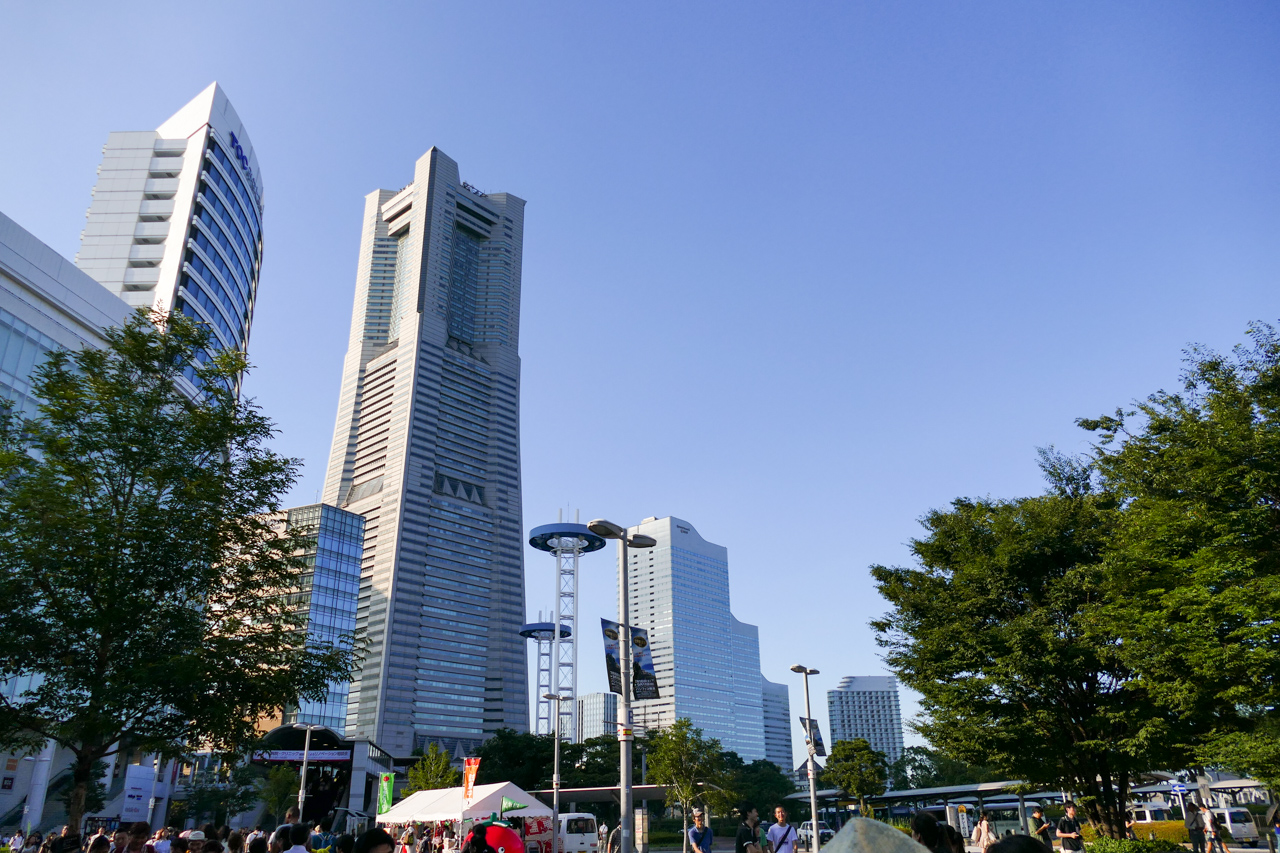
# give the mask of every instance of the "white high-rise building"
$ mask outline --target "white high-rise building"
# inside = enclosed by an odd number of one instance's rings
[[[661,699],[637,702],[634,706],[634,724],[642,730],[666,727],[686,717],[707,736],[719,739],[724,749],[735,751],[747,762],[765,757],[764,716],[757,627],[739,621],[730,613],[727,549],[703,539],[691,523],[673,517],[647,519],[630,531],[655,537],[655,548],[629,550],[629,605],[632,624],[648,630]]]
[[[791,726],[789,702],[789,690],[787,685],[772,682],[761,676],[762,690],[765,750],[765,758],[776,765],[786,774],[794,761],[791,736]]]
[[[580,696],[575,700],[577,704],[577,733],[576,742],[580,743],[590,738],[616,734],[618,717],[618,695],[613,693],[592,693]]]
[[[828,708],[832,742],[860,738],[866,739],[872,748],[884,753],[890,763],[899,760],[904,750],[897,680],[895,676],[852,676],[843,678],[835,690],[828,691]]]
[[[248,133],[221,88],[214,82],[155,130],[109,134],[75,264],[131,306],[185,314],[209,325],[217,348],[246,350],[262,258],[262,176]]]
[[[346,734],[370,738],[396,756],[437,741],[449,752],[470,751],[498,728],[528,729],[528,698],[525,640],[519,634],[525,611],[519,449],[519,322],[524,201],[508,193],[482,193],[461,180],[457,163],[434,147],[417,161],[412,181],[400,190],[376,190],[366,197],[351,330],[323,501],[363,515],[366,522],[357,622],[367,645],[349,695]]]

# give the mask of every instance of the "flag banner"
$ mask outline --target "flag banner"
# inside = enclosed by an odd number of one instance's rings
[[[656,676],[648,639],[647,629],[631,628],[632,689],[633,699],[643,700],[660,698]],[[620,646],[620,624],[607,619],[601,619],[605,647],[606,665],[610,692],[622,694]]]
[[[463,798],[465,802],[469,803],[473,797],[476,777],[481,758],[464,758]]]
[[[508,811],[513,811],[526,808],[528,804],[518,802],[510,798],[504,796],[501,800],[500,808],[500,812],[504,813]]]
[[[658,699],[660,696],[648,637],[647,629],[631,628],[631,633],[633,665],[632,669],[633,689],[633,698],[637,700]]]
[[[827,754],[822,739],[821,733],[816,719],[800,717],[800,722],[806,734],[806,738],[809,743],[809,754],[817,756],[826,756]]]
[[[393,801],[393,794],[395,775],[394,773],[379,773],[377,804],[377,814],[382,814],[391,809]]]

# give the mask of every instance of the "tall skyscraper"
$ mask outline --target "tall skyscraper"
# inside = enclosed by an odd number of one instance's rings
[[[366,528],[357,622],[367,640],[363,665],[351,686],[346,733],[370,738],[395,755],[405,755],[431,741],[470,750],[499,727],[526,730],[528,715],[526,652],[519,630],[525,615],[518,419],[520,365],[518,340],[524,200],[508,194],[483,194],[460,179],[457,163],[434,147],[418,160],[412,182],[399,191],[377,190],[366,197],[353,318],[323,501],[366,516]]]
[[[262,176],[248,134],[222,89],[214,82],[154,131],[112,132],[108,138],[75,264],[131,306],[186,314],[210,326],[216,347],[243,350],[247,348],[262,254]]]
[[[896,676],[852,676],[843,678],[835,690],[828,691],[828,708],[832,742],[860,738],[866,739],[874,749],[883,752],[891,763],[901,757],[903,750],[903,736]]]
[[[780,684],[769,681],[761,676],[764,725],[763,728],[766,759],[774,763],[784,773],[788,773],[794,761],[791,736],[791,725],[788,687],[784,684]]]
[[[727,548],[704,540],[691,524],[678,518],[649,518],[630,531],[656,538],[656,548],[630,550],[629,605],[632,623],[648,630],[661,699],[638,702],[634,705],[635,724],[642,729],[663,728],[686,717],[707,736],[719,739],[724,749],[733,750],[748,762],[765,757],[762,693],[757,627],[737,621],[730,612]]]
[[[575,700],[577,704],[577,729],[575,741],[579,743],[594,737],[616,734],[618,717],[618,695],[613,693],[592,693],[580,696]]]
[[[365,521],[362,516],[325,504],[315,504],[280,511],[278,521],[305,538],[300,555],[310,567],[301,580],[295,605],[307,613],[306,638],[326,643],[342,642],[354,628],[361,568]],[[326,697],[322,700],[302,700],[297,706],[283,709],[282,724],[298,723],[327,726],[340,735],[344,734],[350,682],[345,678],[330,683]]]

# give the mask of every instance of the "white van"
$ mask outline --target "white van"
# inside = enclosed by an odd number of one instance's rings
[[[559,835],[560,849],[565,853],[597,853],[600,845],[595,815],[588,813],[560,813],[559,818]]]
[[[1250,812],[1239,806],[1229,808],[1212,808],[1211,811],[1217,819],[1221,827],[1228,830],[1234,842],[1243,844],[1249,847],[1257,847],[1260,841],[1255,822]]]
[[[1131,803],[1129,810],[1133,820],[1137,823],[1146,823],[1173,820],[1177,819],[1169,803],[1157,800],[1147,802]]]

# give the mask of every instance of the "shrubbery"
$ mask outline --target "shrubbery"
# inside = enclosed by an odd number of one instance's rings
[[[1138,823],[1134,826],[1135,835],[1142,841],[1147,841],[1150,834],[1154,832],[1156,841],[1161,842],[1172,842],[1176,844],[1189,843],[1189,833],[1181,820]],[[1109,839],[1099,839],[1096,831],[1091,825],[1085,824],[1082,828],[1082,835],[1086,841],[1105,840]]]
[[[1105,838],[1100,838],[1088,844],[1087,849],[1088,853],[1180,853],[1184,849],[1181,845],[1170,840],[1163,839],[1154,841],[1144,840],[1121,840]]]

